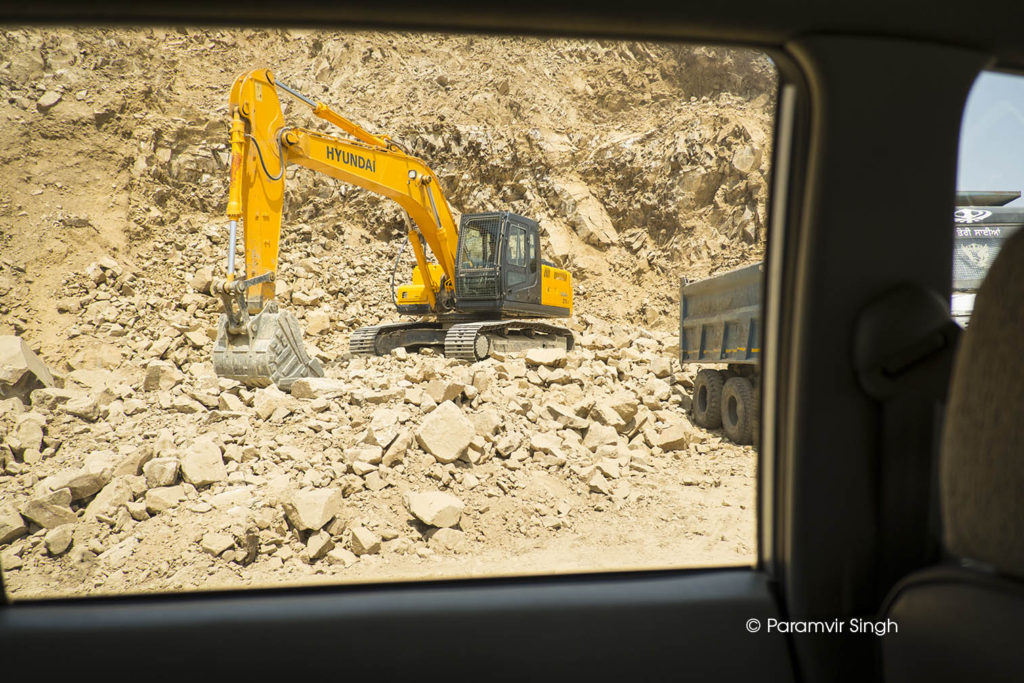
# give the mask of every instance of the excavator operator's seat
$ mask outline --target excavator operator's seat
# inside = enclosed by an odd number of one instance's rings
[[[974,309],[955,362],[944,423],[939,470],[944,549],[949,559],[945,565],[918,571],[905,578],[891,592],[883,612],[898,624],[898,632],[885,635],[882,644],[882,663],[886,681],[968,680],[973,681],[1024,681],[1024,229],[1006,242],[978,292]]]

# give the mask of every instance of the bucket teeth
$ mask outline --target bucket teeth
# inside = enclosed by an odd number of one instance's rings
[[[307,354],[302,339],[302,331],[298,321],[291,313],[269,306],[252,319],[249,326],[249,334],[229,334],[227,315],[221,315],[213,355],[213,365],[218,376],[229,378],[254,387],[265,387],[272,383],[287,391],[295,380],[305,377],[322,377],[324,373],[320,362]]]

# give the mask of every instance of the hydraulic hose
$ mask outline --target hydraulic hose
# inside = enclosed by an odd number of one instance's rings
[[[281,166],[279,173],[275,176],[269,172],[265,164],[264,158],[260,147],[254,136],[248,133],[244,135],[251,140],[256,149],[259,160],[264,172],[270,180],[275,181],[280,180],[284,173],[286,168],[283,158],[282,149],[282,138],[285,128],[282,127],[278,132],[277,136],[278,156]]]

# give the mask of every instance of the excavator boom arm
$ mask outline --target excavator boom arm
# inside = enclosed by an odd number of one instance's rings
[[[286,167],[290,164],[300,165],[393,199],[406,211],[447,277],[449,288],[454,283],[458,230],[435,173],[421,160],[403,151],[386,136],[373,135],[320,103],[316,103],[285,86],[281,86],[311,106],[315,115],[341,128],[357,140],[349,140],[306,129],[287,127],[277,94],[277,83],[269,70],[255,70],[238,77],[231,93],[232,129],[232,169],[227,218],[242,221],[244,233],[246,278],[277,271],[277,264]],[[432,308],[442,285],[431,281],[425,254],[418,240],[412,239],[413,246]],[[260,284],[249,293],[249,311],[257,312],[274,297],[274,281]]]

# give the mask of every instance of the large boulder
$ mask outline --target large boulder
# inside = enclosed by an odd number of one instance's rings
[[[472,422],[467,419],[460,408],[450,401],[445,401],[427,416],[416,433],[417,440],[421,447],[435,458],[439,462],[445,464],[453,462],[461,457],[476,434],[476,430]]]
[[[183,480],[195,486],[203,486],[226,480],[227,474],[220,448],[208,437],[203,436],[196,439],[192,446],[181,458],[181,469]]]
[[[69,507],[71,500],[71,493],[66,489],[61,489],[60,491],[41,497],[30,500],[20,507],[19,511],[23,517],[47,529],[53,529],[64,524],[70,524],[78,521],[76,513]]]
[[[28,530],[24,520],[13,503],[4,503],[0,508],[0,545],[7,544],[20,537],[26,535]]]

